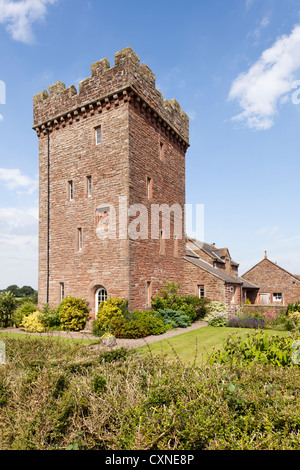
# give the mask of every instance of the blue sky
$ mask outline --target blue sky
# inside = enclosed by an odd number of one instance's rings
[[[0,0],[0,289],[12,283],[37,287],[38,207],[38,140],[32,129],[32,96],[59,80],[70,86],[89,76],[92,63],[105,57],[114,65],[114,53],[129,45],[156,75],[156,86],[167,99],[175,98],[190,118],[190,146],[186,159],[186,203],[205,205],[205,241],[221,247],[227,246],[233,258],[240,263],[240,275],[262,259],[266,249],[270,259],[295,274],[300,274],[299,167],[300,91],[300,0],[212,0],[186,1],[170,0],[146,2],[135,1],[67,0]]]

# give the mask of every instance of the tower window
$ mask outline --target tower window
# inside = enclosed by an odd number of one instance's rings
[[[152,290],[151,281],[148,281],[147,284],[147,307],[151,307]]]
[[[178,255],[178,237],[176,234],[174,237],[174,257],[176,257],[177,259]]]
[[[165,253],[165,233],[162,229],[160,232],[160,254],[164,255]]]
[[[95,145],[97,145],[101,144],[101,126],[100,126],[96,128],[95,129]]]
[[[160,143],[159,152],[160,160],[163,161],[164,161],[164,145],[161,141]]]
[[[74,197],[74,184],[73,180],[71,180],[68,182],[69,192],[69,200],[72,201],[73,201]]]
[[[91,176],[87,176],[86,182],[87,186],[87,196],[90,197],[92,196],[92,178]]]
[[[82,232],[82,228],[78,228],[77,237],[78,237],[77,239],[77,243],[78,251],[81,251],[83,246],[83,239]]]
[[[152,199],[153,185],[152,179],[153,178],[147,177],[147,196],[148,200]]]
[[[64,288],[64,284],[62,281],[60,284],[60,301],[61,301],[63,300],[65,295]]]

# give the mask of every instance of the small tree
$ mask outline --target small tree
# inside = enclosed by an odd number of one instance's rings
[[[0,325],[5,328],[12,325],[12,321],[11,318],[17,306],[16,300],[14,295],[10,292],[2,292],[0,295]]]

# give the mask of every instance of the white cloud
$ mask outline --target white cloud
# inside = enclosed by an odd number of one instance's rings
[[[0,263],[1,267],[0,274],[0,288],[5,288],[9,285],[14,284],[21,285],[31,285],[36,288],[37,284],[38,261],[38,209],[35,207],[31,207],[24,210],[13,208],[4,208],[0,209]]]
[[[2,181],[6,186],[10,190],[20,189],[27,192],[27,193],[31,194],[37,189],[38,185],[38,181],[27,176],[22,174],[19,169],[10,169],[0,168],[0,182]]]
[[[24,0],[20,1],[6,0],[0,0],[0,23],[5,24],[8,31],[14,40],[20,41],[26,43],[31,43],[34,38],[32,28],[33,23],[44,20],[47,12],[47,6],[55,3],[59,0]]]
[[[300,71],[300,25],[296,25],[289,36],[285,35],[281,37],[269,48],[264,51],[256,63],[245,73],[241,73],[233,82],[229,95],[229,100],[236,100],[243,111],[232,118],[235,121],[245,123],[250,129],[261,130],[270,129],[274,124],[275,117],[278,112],[278,106],[283,104],[287,100],[283,99],[292,89],[296,77],[296,73]]]
[[[0,114],[0,122],[3,121],[4,117],[3,119],[3,115]]]

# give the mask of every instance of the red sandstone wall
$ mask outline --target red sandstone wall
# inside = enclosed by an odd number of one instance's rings
[[[213,301],[226,302],[225,294],[225,290],[224,281],[213,275],[212,274],[201,269],[189,261],[185,260],[184,263],[184,293],[191,295],[198,295],[198,285],[205,285],[205,295],[209,300]]]
[[[265,259],[253,268],[243,276],[246,279],[260,287],[260,293],[282,293],[284,305],[290,303],[294,303],[300,300],[300,280],[298,280],[282,269],[267,259]]]
[[[128,274],[129,270],[128,247],[128,240],[101,240],[97,237],[95,229],[95,211],[97,206],[109,203],[118,208],[118,196],[128,196],[128,104],[123,104],[116,109],[107,111],[100,115],[95,115],[86,120],[81,120],[51,133],[50,138],[50,157],[51,161],[50,180],[50,303],[56,306],[59,302],[59,282],[65,282],[65,295],[73,295],[89,299],[93,308],[95,286],[103,285],[111,296],[120,296],[128,298],[129,292]],[[41,135],[39,140],[40,146],[40,228],[39,251],[39,304],[46,302],[46,251],[47,229],[47,136]],[[102,127],[102,144],[95,146],[92,129],[100,123]],[[83,228],[83,248],[80,253],[76,247],[76,233],[78,226]],[[92,197],[88,198],[85,192],[85,177],[92,175]],[[74,179],[74,200],[69,202],[67,192],[67,182]]]
[[[164,285],[165,281],[182,282],[184,277],[183,268],[183,257],[185,253],[184,214],[185,194],[185,152],[167,138],[159,126],[153,124],[136,107],[130,107],[130,205],[140,203],[146,206],[148,213],[148,240],[130,240],[130,303],[133,308],[147,307],[146,287],[147,281],[151,281],[152,295],[158,293]],[[170,238],[165,240],[165,254],[160,254],[160,239],[151,239],[151,204],[166,204],[170,207],[174,204],[180,204],[182,211],[181,227],[182,237],[178,242],[178,254],[174,257],[174,227],[171,213]],[[150,201],[147,197],[146,182],[147,177],[153,178],[152,197]],[[159,151],[160,142],[164,142],[164,158],[161,162]]]

